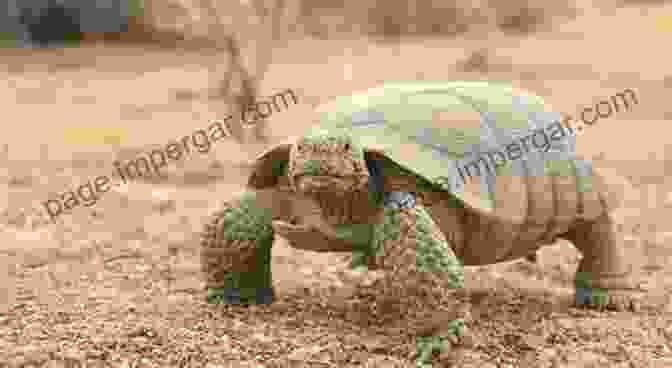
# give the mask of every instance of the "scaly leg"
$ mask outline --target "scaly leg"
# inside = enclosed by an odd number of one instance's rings
[[[384,281],[386,293],[400,299],[402,305],[420,303],[437,311],[430,316],[421,328],[416,330],[419,335],[416,342],[417,352],[417,366],[428,367],[433,351],[449,349],[450,341],[465,334],[464,320],[458,316],[447,318],[445,312],[438,312],[440,305],[455,304],[451,298],[456,290],[464,288],[464,279],[463,266],[453,252],[444,235],[425,208],[416,202],[413,195],[403,192],[386,192],[382,218],[374,227],[372,245],[373,264],[387,272]]]
[[[645,291],[637,284],[639,280],[634,272],[632,262],[632,255],[627,254],[627,248],[617,242],[614,222],[609,213],[605,213],[593,221],[582,221],[573,228],[566,236],[578,249],[583,256],[575,277],[576,301],[577,306],[586,306],[594,308],[607,308],[621,310],[635,310],[637,306],[637,300]]]
[[[205,277],[208,294],[207,299],[208,303],[243,304],[268,304],[274,301],[274,292],[272,283],[270,257],[274,237],[271,211],[258,203],[257,192],[245,192],[239,197],[224,203],[221,208],[213,213],[201,236],[201,267]]]

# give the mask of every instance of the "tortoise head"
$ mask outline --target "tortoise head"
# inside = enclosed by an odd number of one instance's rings
[[[294,189],[299,193],[314,197],[328,193],[337,194],[335,195],[367,190],[369,175],[364,156],[364,149],[353,140],[351,136],[340,134],[319,133],[300,138],[291,148],[289,158],[288,175]]]
[[[350,136],[340,133],[336,134],[319,132],[280,144],[261,155],[257,160],[248,182],[249,186],[256,189],[270,188],[278,184],[280,177],[285,175],[293,191],[316,202],[319,206],[323,216],[331,225],[367,222],[376,210],[376,196],[371,195],[371,188],[376,192],[381,185],[375,164],[376,152],[364,147]]]
[[[293,144],[290,149],[288,165],[288,177],[293,188],[298,194],[310,198],[319,204],[324,217],[331,225],[365,222],[370,215],[371,205],[369,198],[369,181],[370,175],[365,158],[365,149],[350,136],[341,134],[320,133],[302,137]]]

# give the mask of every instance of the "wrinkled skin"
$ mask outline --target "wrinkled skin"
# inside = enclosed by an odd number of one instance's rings
[[[448,195],[439,192],[411,194],[412,190],[396,190],[383,167],[384,189],[381,193],[371,190],[372,167],[380,168],[350,136],[306,136],[291,147],[287,164],[271,188],[250,190],[220,206],[207,225],[202,237],[202,265],[209,293],[208,300],[213,303],[270,303],[274,298],[270,267],[270,255],[274,235],[284,236],[294,248],[316,251],[353,252],[353,266],[385,270],[384,288],[386,297],[391,298],[403,309],[417,303],[433,306],[450,305],[453,293],[464,288],[463,265],[496,263],[500,258],[487,258],[494,253],[487,248],[505,238],[499,228],[491,224],[495,221],[454,203]],[[604,213],[593,219],[573,222],[566,232],[557,236],[570,241],[584,254],[576,278],[576,304],[596,308],[634,308],[636,289],[631,282],[631,274],[624,251],[617,243],[610,214]],[[446,342],[464,334],[464,320],[458,316],[447,318],[438,313],[427,318],[427,324],[418,327],[418,362],[429,360],[433,350],[446,348]],[[540,245],[517,256],[531,258]],[[517,252],[504,252],[515,258]],[[483,233],[488,236],[473,236]]]

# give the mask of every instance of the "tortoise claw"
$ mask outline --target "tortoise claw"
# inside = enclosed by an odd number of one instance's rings
[[[210,288],[207,293],[206,301],[210,304],[258,304],[262,305],[267,304],[272,304],[275,299],[274,288],[262,288],[251,290],[253,293],[246,292],[250,296],[245,296],[241,295],[241,290],[236,288],[218,288],[220,289]]]
[[[601,310],[625,311],[636,312],[641,309],[641,302],[642,292],[635,290],[620,290],[592,288],[577,288],[575,295],[575,306],[580,307]]]
[[[432,356],[436,353],[446,353],[461,345],[463,340],[468,335],[463,319],[451,319],[442,318],[441,324],[443,324],[441,331],[433,331],[428,334],[429,330],[423,331],[424,333],[416,336],[416,367],[431,367]],[[436,320],[434,324],[440,321]]]

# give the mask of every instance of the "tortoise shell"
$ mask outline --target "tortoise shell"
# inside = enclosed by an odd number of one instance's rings
[[[591,164],[576,157],[575,138],[570,129],[561,123],[562,115],[552,110],[541,97],[503,82],[477,81],[406,81],[389,83],[335,99],[316,108],[316,122],[305,134],[348,134],[364,148],[367,164],[382,163],[387,189],[418,192],[417,181],[432,183],[434,190],[442,191],[457,199],[461,204],[485,215],[495,216],[513,223],[533,222],[546,224],[552,219],[561,223],[574,217],[577,208],[589,218],[603,211],[598,194],[601,181],[595,180]],[[292,137],[259,155],[248,185],[258,189],[276,185],[287,163],[291,146],[299,137]],[[517,143],[520,148],[519,156],[510,154]],[[521,141],[526,139],[530,145],[523,151]],[[499,164],[494,158],[496,152],[502,153]],[[538,147],[538,139],[543,137],[545,143]]]

